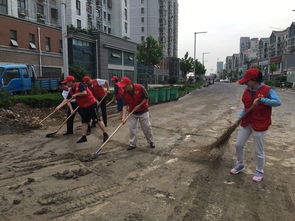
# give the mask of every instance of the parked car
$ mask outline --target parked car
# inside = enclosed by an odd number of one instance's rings
[[[43,78],[37,79],[37,77],[35,73],[34,66],[22,64],[0,64],[0,88],[4,88],[4,89],[8,90],[9,93],[14,93],[22,91],[31,91],[32,89],[32,85],[33,83],[38,87],[42,89],[54,90],[58,89],[59,85],[59,79],[55,78]]]

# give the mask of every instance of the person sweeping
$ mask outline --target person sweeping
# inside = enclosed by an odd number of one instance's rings
[[[67,124],[67,131],[62,135],[69,135],[73,134],[73,129],[74,121],[76,113],[73,113],[74,111],[73,110],[77,108],[78,105],[77,104],[75,99],[72,99],[71,102],[67,103],[68,108],[67,115],[67,119],[72,113],[74,114],[68,119]],[[67,99],[69,92],[70,94],[70,88],[65,84],[67,83],[62,83],[63,81],[60,82],[60,87],[62,90],[62,97],[65,99],[63,100]],[[63,102],[54,109],[56,110],[60,110],[63,105],[64,102]]]
[[[88,76],[84,76],[86,77],[83,77],[83,81],[87,86],[90,90],[94,96],[98,101],[98,104],[96,109],[98,113],[98,107],[100,107],[104,124],[106,127],[107,125],[107,116],[106,99],[103,98],[107,95],[107,92],[109,92],[109,84],[107,80],[99,79],[92,79]],[[95,127],[97,120],[94,116],[93,121],[91,127]],[[107,88],[107,91],[105,91],[104,86]]]
[[[87,142],[87,138],[86,137],[87,133],[88,125],[92,117],[97,115],[98,114],[94,111],[97,105],[97,101],[88,88],[84,84],[79,82],[75,82],[75,78],[72,76],[67,76],[65,80],[61,83],[66,83],[68,87],[72,88],[71,89],[69,94],[67,98],[62,102],[66,102],[72,98],[75,99],[79,107],[78,112],[80,114],[82,121],[82,137],[76,142],[78,143]],[[98,120],[98,125],[102,131],[103,133],[103,141],[107,140],[108,139],[108,135],[104,124],[99,118]]]
[[[281,105],[281,101],[274,89],[264,84],[262,74],[260,70],[255,68],[250,68],[252,69],[247,70],[243,78],[237,82],[240,84],[246,84],[247,88],[245,89],[242,97],[242,101],[244,105],[244,108],[241,112],[235,125],[240,125],[237,138],[236,148],[236,152],[237,162],[234,168],[230,170],[230,174],[237,174],[245,169],[244,162],[244,148],[248,139],[252,134],[253,138],[256,156],[256,171],[252,179],[254,182],[258,182],[262,181],[264,174],[265,153],[264,150],[264,139],[267,131],[271,123],[272,107],[276,107]],[[254,108],[244,117],[245,112],[254,104]]]
[[[118,84],[118,86],[124,89],[123,98],[124,102],[123,106],[122,121],[125,124],[127,120],[127,108],[129,112],[133,112],[129,119],[130,123],[130,142],[129,146],[126,150],[131,150],[136,148],[137,140],[137,124],[139,120],[139,122],[146,138],[150,148],[155,148],[155,143],[154,145],[153,138],[151,124],[149,116],[148,105],[148,95],[146,89],[142,85],[138,84],[132,84],[130,79],[128,77],[124,77]]]

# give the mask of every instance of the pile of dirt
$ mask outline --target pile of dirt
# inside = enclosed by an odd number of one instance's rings
[[[76,179],[80,176],[85,176],[92,172],[88,170],[83,168],[79,168],[81,169],[73,170],[66,170],[61,173],[59,172],[55,174],[53,174],[54,177],[58,179],[65,179],[63,180],[70,179]]]
[[[9,108],[0,108],[0,134],[8,134],[28,131],[34,129],[40,128],[39,121],[45,117],[55,109],[51,108],[32,108],[27,105],[19,103]],[[62,111],[54,114],[46,123],[60,121],[66,114]]]

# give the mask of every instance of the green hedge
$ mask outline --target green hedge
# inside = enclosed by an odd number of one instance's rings
[[[39,108],[44,107],[52,107],[58,105],[63,99],[60,93],[50,93],[52,94],[48,94],[28,95],[17,95],[1,99],[0,102],[0,107],[6,107],[15,105],[17,103],[22,103],[30,106],[35,108],[35,107]]]
[[[28,95],[17,95],[4,98],[0,98],[0,107],[7,107],[12,106],[18,103],[22,103],[34,108],[49,107],[53,107],[58,105],[63,99],[60,93],[46,93],[48,94]],[[107,101],[111,100],[113,96],[113,92],[111,91],[108,95],[106,99]]]

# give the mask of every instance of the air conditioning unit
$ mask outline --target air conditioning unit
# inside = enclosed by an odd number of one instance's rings
[[[37,18],[39,21],[43,21],[44,22],[46,18],[47,17],[43,14],[37,13]]]

